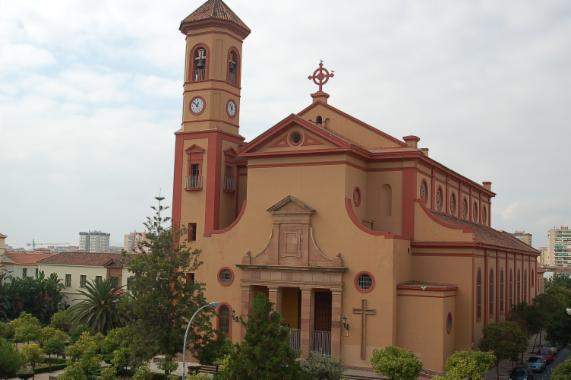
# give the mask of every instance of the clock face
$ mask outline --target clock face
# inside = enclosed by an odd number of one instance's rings
[[[227,103],[227,112],[230,117],[234,117],[236,115],[237,107],[236,103],[232,100],[229,100]]]
[[[191,112],[194,114],[199,114],[203,111],[205,106],[205,102],[203,98],[199,97],[194,97],[191,101],[190,106]]]

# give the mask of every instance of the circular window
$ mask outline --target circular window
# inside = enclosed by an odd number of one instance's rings
[[[453,319],[452,314],[450,311],[447,316],[446,325],[446,330],[448,334],[450,334],[452,330],[453,326]]]
[[[295,131],[290,134],[289,139],[291,144],[296,146],[301,144],[302,140],[302,136],[299,132]]]
[[[218,273],[218,280],[222,286],[227,286],[231,285],[234,279],[234,274],[232,270],[228,268],[222,268]]]
[[[473,208],[473,221],[477,222],[478,220],[478,207],[477,203],[474,203]]]
[[[355,207],[359,207],[361,204],[361,192],[359,188],[360,187],[356,187],[353,192],[353,202]]]
[[[426,204],[428,200],[428,186],[425,180],[423,180],[420,187],[420,199]]]
[[[361,292],[366,293],[372,291],[375,285],[375,282],[373,277],[370,273],[366,272],[361,272],[356,275],[355,280],[355,285],[357,289]]]
[[[467,199],[465,199],[463,200],[462,211],[462,215],[463,219],[467,219],[468,217],[468,203]]]
[[[456,212],[456,206],[457,208],[456,201],[456,196],[453,192],[450,197],[449,206],[450,212],[451,214],[455,214]]]
[[[438,211],[442,211],[443,207],[443,193],[442,188],[438,188],[436,196],[436,206]]]

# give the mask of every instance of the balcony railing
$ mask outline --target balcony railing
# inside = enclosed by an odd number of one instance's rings
[[[223,190],[226,192],[235,192],[236,190],[236,181],[234,177],[226,176],[224,178],[223,186]]]
[[[299,353],[301,349],[301,333],[300,329],[292,328],[290,328],[290,346],[292,350],[299,354]]]
[[[331,332],[327,331],[313,330],[311,337],[311,351],[317,352],[323,355],[331,355]]]
[[[191,176],[187,176],[186,179],[186,190],[193,190],[193,191],[197,190],[201,190],[203,185],[202,182],[202,176],[198,175],[195,175]]]

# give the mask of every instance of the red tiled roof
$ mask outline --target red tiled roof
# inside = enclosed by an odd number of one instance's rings
[[[98,253],[76,252],[64,252],[49,257],[41,261],[42,264],[59,265],[73,265],[88,266],[123,267],[124,259],[121,254],[107,253]]]
[[[183,20],[180,27],[181,32],[187,24],[209,20],[217,20],[234,24],[241,28],[246,35],[250,33],[250,28],[221,0],[208,0]]]
[[[6,252],[5,255],[8,259],[10,259],[13,264],[20,265],[24,265],[35,264],[41,260],[48,258],[55,255],[50,253],[35,253],[13,252]]]
[[[447,224],[455,225],[459,228],[463,228],[468,230],[474,234],[475,242],[487,245],[500,247],[513,250],[524,251],[535,254],[540,254],[539,251],[517,239],[511,234],[504,231],[499,231],[490,227],[464,220],[461,220],[454,217],[433,211],[430,211],[434,217],[441,220]]]

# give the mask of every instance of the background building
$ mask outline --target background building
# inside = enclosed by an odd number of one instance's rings
[[[124,235],[124,243],[123,248],[126,252],[130,253],[134,253],[139,243],[141,243],[145,238],[145,233],[141,232],[137,232],[135,231]]]
[[[0,255],[0,265],[1,267],[0,272],[10,278],[17,278],[34,277],[38,275],[39,271],[38,266],[38,262],[44,259],[55,255],[55,254],[43,252],[27,252],[24,251],[20,252],[5,252]]]
[[[538,258],[540,264],[546,266],[551,266],[555,265],[554,258],[552,255],[550,255],[548,247],[542,247],[538,249],[541,251],[541,255]]]
[[[83,297],[79,291],[85,288],[87,281],[92,282],[98,279],[111,279],[117,288],[126,287],[128,275],[128,271],[124,263],[124,257],[119,254],[103,253],[71,252],[66,252],[52,255],[37,262],[38,270],[48,276],[54,273],[61,279],[64,285],[63,294],[64,292],[66,302],[71,305],[79,301]]]
[[[571,264],[571,231],[568,226],[561,226],[559,227],[554,227],[548,231],[548,255],[552,257],[554,261],[555,265],[567,265]]]
[[[107,252],[109,251],[110,238],[110,234],[98,231],[91,231],[87,232],[80,232],[79,234],[80,238],[79,249],[81,251],[98,253]]]
[[[524,231],[523,230],[521,231],[515,231],[513,234],[516,238],[530,246],[532,246],[532,234]]]

